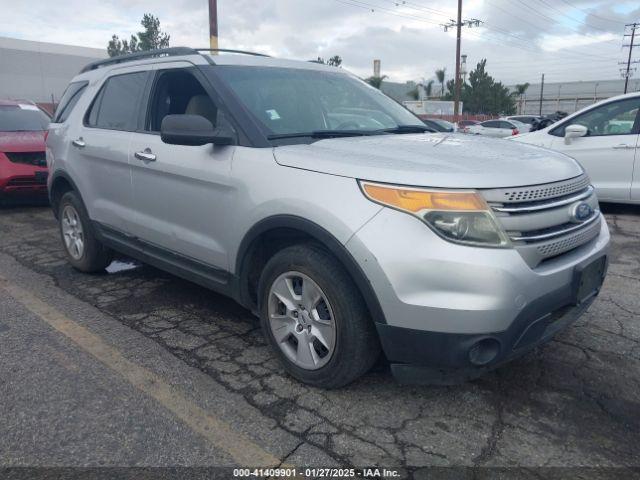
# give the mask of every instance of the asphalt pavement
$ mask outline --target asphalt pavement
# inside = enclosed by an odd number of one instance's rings
[[[547,345],[475,381],[452,387],[405,386],[397,384],[383,365],[345,389],[325,391],[304,386],[289,378],[265,344],[256,319],[233,301],[148,266],[121,257],[104,274],[88,275],[75,272],[65,261],[53,217],[46,207],[21,207],[0,209],[0,467],[35,466],[51,467],[158,466],[214,467],[223,466],[384,466],[397,469],[404,478],[427,478],[433,467],[467,467],[461,471],[470,478],[491,477],[496,468],[521,468],[518,477],[549,478],[552,474],[590,477],[633,478],[640,465],[640,207],[608,207],[606,216],[612,232],[613,246],[609,274],[601,295],[582,319]]]

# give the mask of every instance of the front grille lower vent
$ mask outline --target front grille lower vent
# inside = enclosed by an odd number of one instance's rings
[[[4,153],[7,157],[12,163],[26,164],[41,167],[46,167],[46,156],[44,151],[40,151],[36,152],[6,152]]]

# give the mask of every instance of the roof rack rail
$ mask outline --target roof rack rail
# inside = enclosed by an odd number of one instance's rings
[[[212,52],[233,53],[242,54],[255,56],[266,57],[270,57],[270,55],[255,52],[240,50],[231,49],[211,48],[196,48],[195,50],[198,52]]]
[[[157,57],[186,55],[199,54],[198,50],[187,47],[170,47],[172,48],[159,49],[132,53],[118,56],[103,60],[101,60],[90,63],[83,68],[80,73],[82,73],[100,68],[108,65],[112,65],[141,59]]]

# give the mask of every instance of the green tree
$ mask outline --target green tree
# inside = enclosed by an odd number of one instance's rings
[[[130,40],[121,40],[118,36],[114,34],[108,43],[107,50],[110,57],[140,51],[144,51],[169,47],[170,37],[167,33],[161,31],[159,19],[151,14],[144,14],[140,23],[144,29],[136,34],[130,36]]]
[[[383,75],[379,77],[377,76],[372,76],[364,80],[372,86],[378,89],[380,89],[384,79],[388,77],[385,75]]]
[[[441,68],[443,69],[437,69],[435,72],[436,78],[438,82],[441,86],[441,97],[445,95],[445,84],[446,72],[446,68]]]
[[[336,56],[331,57],[327,60],[321,57],[318,57],[317,62],[320,63],[325,64],[330,66],[341,67],[343,59],[338,55],[334,55]]]
[[[509,89],[500,82],[496,82],[486,71],[486,59],[483,60],[477,64],[476,69],[469,73],[469,82],[462,85],[461,92],[461,99],[463,103],[463,108],[465,112],[497,115],[498,114],[511,114],[515,113],[516,108],[514,97],[509,91]],[[455,81],[451,80],[447,82],[448,94],[444,97],[448,100],[454,100],[455,85]]]

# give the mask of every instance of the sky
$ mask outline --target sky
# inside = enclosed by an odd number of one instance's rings
[[[446,68],[448,79],[453,76],[455,69],[455,28],[445,32],[443,26],[456,16],[457,0],[218,0],[220,47],[253,50],[281,57],[306,60],[341,55],[345,68],[363,77],[371,76],[373,59],[381,59],[383,73],[392,81],[420,81],[432,79],[437,68]],[[640,20],[640,2],[619,0],[464,0],[463,19],[480,19],[482,26],[463,29],[462,53],[467,55],[469,70],[485,57],[489,73],[507,85],[538,81],[544,72],[546,82],[615,79],[620,78],[620,62],[627,59],[628,49],[622,49],[624,24]],[[125,38],[140,29],[139,21],[146,12],[159,16],[162,29],[171,35],[171,46],[208,47],[208,0],[13,0],[0,0],[0,36],[104,48],[113,33]]]

